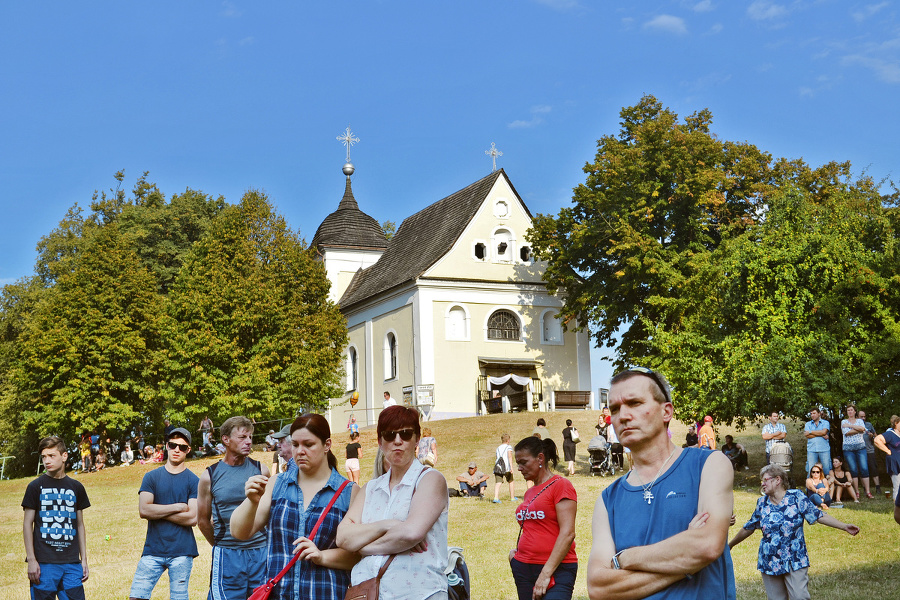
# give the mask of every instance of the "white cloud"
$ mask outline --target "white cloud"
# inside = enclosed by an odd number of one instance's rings
[[[254,44],[255,40],[253,36],[249,36],[240,40],[239,43],[240,46],[244,46]]]
[[[568,10],[579,7],[579,5],[577,0],[534,0],[535,2],[556,10]]]
[[[713,34],[717,34],[724,30],[724,26],[720,23],[716,23],[710,28],[709,33]]]
[[[889,6],[889,2],[882,2],[878,4],[868,5],[862,10],[851,13],[853,17],[857,22],[861,22],[876,14],[884,8]]]
[[[235,3],[227,0],[222,3],[223,9],[221,13],[222,16],[230,18],[236,18],[241,16],[242,12]]]
[[[508,124],[507,127],[511,129],[520,129],[531,128],[541,124],[543,120],[541,116],[549,113],[552,111],[552,107],[547,105],[535,105],[530,109],[531,119],[527,120],[517,120]]]
[[[644,29],[649,29],[682,35],[687,33],[687,28],[683,19],[670,15],[658,15],[643,25]]]
[[[696,12],[706,12],[710,11],[714,9],[714,7],[711,0],[702,0],[693,5],[692,9]]]
[[[748,7],[747,12],[748,16],[755,20],[766,20],[775,19],[786,15],[787,11],[783,5],[776,4],[765,0],[759,0],[754,2]]]
[[[887,83],[900,83],[900,59],[889,60],[856,54],[847,56],[842,59],[842,64],[848,66],[855,65],[859,65],[874,72],[878,78]]]

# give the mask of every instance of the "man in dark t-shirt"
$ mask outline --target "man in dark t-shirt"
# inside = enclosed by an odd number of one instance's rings
[[[39,449],[45,473],[28,485],[22,503],[24,511],[24,540],[32,600],[45,600],[56,598],[61,592],[71,600],[81,600],[85,598],[83,583],[89,576],[86,548],[86,535],[83,514],[83,510],[91,505],[83,485],[65,474],[65,464],[68,458],[64,443],[55,435],[40,440]]]
[[[169,570],[170,600],[187,600],[189,581],[193,559],[199,554],[192,528],[197,522],[197,510],[198,476],[186,468],[185,461],[190,452],[191,437],[189,432],[182,428],[175,428],[167,436],[168,459],[165,465],[145,474],[139,492],[139,515],[148,522],[145,543],[130,592],[131,599],[149,599],[153,589],[164,571]]]

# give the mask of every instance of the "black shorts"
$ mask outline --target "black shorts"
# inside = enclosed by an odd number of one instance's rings
[[[508,482],[513,482],[513,472],[508,472],[503,475],[495,475],[495,483],[501,483],[505,481]]]

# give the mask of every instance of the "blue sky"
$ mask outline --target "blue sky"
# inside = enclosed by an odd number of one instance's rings
[[[37,240],[53,229],[73,202],[86,207],[94,190],[113,187],[113,173],[124,168],[128,189],[144,170],[168,196],[189,187],[237,201],[247,188],[263,189],[292,226],[309,241],[323,217],[335,209],[343,191],[344,147],[335,139],[349,125],[361,141],[352,149],[354,193],[362,209],[380,221],[401,219],[489,173],[492,165],[485,153],[493,141],[504,155],[499,160],[533,213],[554,213],[570,202],[572,188],[584,180],[583,165],[593,158],[598,137],[618,132],[618,110],[651,93],[682,116],[707,107],[714,115],[713,129],[722,139],[749,141],[779,157],[803,158],[813,165],[844,159],[878,179],[897,176],[900,133],[897,96],[900,91],[900,11],[897,2],[680,0],[629,3],[577,0],[333,1],[325,2],[0,2],[0,285],[32,273]],[[594,388],[608,381],[608,368],[595,361]]]

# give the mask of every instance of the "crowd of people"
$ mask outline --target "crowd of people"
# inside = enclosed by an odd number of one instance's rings
[[[272,467],[251,458],[254,422],[243,416],[230,417],[219,428],[224,455],[198,476],[185,467],[194,445],[188,429],[166,425],[164,465],[145,473],[139,491],[139,517],[148,521],[145,543],[131,586],[130,598],[149,598],[161,575],[168,570],[171,599],[187,598],[193,560],[199,553],[192,527],[197,527],[212,549],[209,599],[247,599],[258,587],[271,587],[271,599],[323,598],[339,600],[378,581],[383,600],[448,598],[448,484],[435,467],[438,443],[428,428],[421,427],[417,410],[393,403],[380,411],[376,431],[378,444],[371,481],[359,485],[359,462],[363,452],[355,419],[348,423],[350,442],[345,446],[347,479],[339,472],[329,423],[323,416],[307,412],[266,438],[266,449],[273,452]],[[857,535],[858,526],[841,522],[827,512],[845,496],[859,500],[859,484],[868,493],[865,435],[887,456],[886,467],[894,486],[895,518],[900,524],[900,506],[896,491],[900,476],[900,417],[891,417],[891,428],[877,436],[851,406],[842,427],[847,472],[842,459],[815,448],[830,428],[814,410],[804,432],[815,452],[804,490],[790,489],[789,474],[778,464],[765,464],[760,473],[762,495],[749,519],[728,542],[728,531],[736,520],[733,510],[733,472],[746,468],[746,450],[728,435],[718,451],[711,417],[681,447],[672,441],[669,426],[675,412],[668,383],[660,373],[636,367],[615,375],[596,431],[628,455],[631,468],[603,491],[594,506],[587,574],[589,598],[736,598],[730,549],[761,530],[758,565],[768,598],[808,598],[808,559],[802,522],[823,524]],[[503,434],[495,453],[494,503],[507,483],[519,531],[515,547],[509,550],[510,573],[520,600],[571,599],[578,570],[575,536],[577,493],[570,479],[558,472],[563,461],[565,475],[574,475],[575,448],[581,437],[570,419],[562,433],[562,458],[542,418],[532,433],[512,446],[509,434]],[[26,557],[33,598],[84,597],[83,586],[89,575],[83,511],[91,505],[83,484],[66,476],[67,447],[58,437],[42,439],[39,449],[45,473],[29,485],[23,500]],[[456,480],[463,496],[485,497],[489,478],[473,461]],[[785,443],[777,412],[763,430],[768,462],[776,444]],[[199,430],[203,445],[210,444],[214,427],[205,419]],[[515,495],[514,469],[527,481],[521,502]]]

